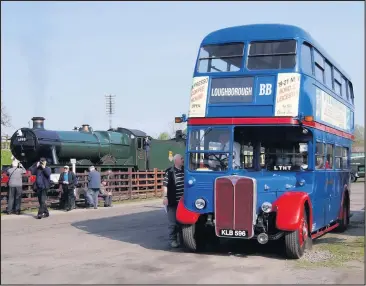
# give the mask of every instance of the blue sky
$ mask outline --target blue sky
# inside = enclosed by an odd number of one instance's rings
[[[108,118],[105,112],[105,93],[116,94],[116,113],[113,118],[114,125],[143,130],[153,136],[163,131],[169,131],[175,116],[188,112],[189,98],[193,69],[200,42],[206,34],[223,27],[259,23],[280,23],[297,25],[305,29],[317,40],[351,77],[354,87],[356,108],[355,123],[364,123],[364,41],[364,2],[339,2],[151,2],[1,2],[1,76],[2,98],[12,119],[13,128],[8,128],[5,133],[12,134],[16,128],[27,126],[32,116],[44,116],[46,129],[69,130],[86,122],[96,129],[108,129]]]

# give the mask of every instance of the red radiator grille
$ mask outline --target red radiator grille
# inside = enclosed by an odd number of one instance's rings
[[[215,185],[215,221],[216,235],[221,236],[221,230],[245,231],[247,232],[246,237],[251,237],[254,235],[253,230],[253,213],[255,206],[255,196],[254,192],[255,188],[254,182],[251,178],[239,177],[223,177],[217,179]]]

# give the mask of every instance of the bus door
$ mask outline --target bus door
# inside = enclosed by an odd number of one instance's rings
[[[136,158],[136,159],[138,170],[146,170],[146,157],[144,148],[143,143],[143,139],[142,137],[138,137],[137,140]]]
[[[313,204],[313,225],[312,227],[314,231],[325,225],[326,215],[326,211],[329,207],[329,200],[327,199],[326,178],[325,161],[324,163],[325,157],[325,144],[321,142],[316,142],[315,152],[315,156],[314,185],[314,192],[315,192]]]
[[[326,144],[325,168],[325,175],[326,205],[325,204],[326,211],[326,224],[327,224],[336,220],[338,216],[340,209],[340,205],[339,180],[340,172],[334,171],[334,162],[333,160],[334,146],[330,144]]]

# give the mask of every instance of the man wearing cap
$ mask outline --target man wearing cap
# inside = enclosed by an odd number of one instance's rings
[[[38,212],[37,219],[41,219],[44,215],[44,217],[48,217],[49,216],[49,212],[47,208],[46,202],[47,198],[47,193],[49,189],[51,184],[50,179],[51,174],[51,170],[47,165],[46,167],[47,162],[45,158],[41,157],[39,162],[38,162],[33,166],[30,169],[31,173],[36,176],[36,181],[34,185],[34,189],[37,193],[38,200],[40,205],[39,208]]]
[[[68,166],[64,166],[64,172],[60,174],[59,180],[59,184],[62,186],[62,190],[65,198],[65,205],[66,211],[70,211],[72,209],[74,197],[74,189],[76,185],[77,181],[76,176],[72,171],[70,171]]]

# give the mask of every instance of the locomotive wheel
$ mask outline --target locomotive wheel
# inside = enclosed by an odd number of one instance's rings
[[[302,257],[305,251],[305,249],[306,245],[311,238],[310,237],[308,224],[306,211],[304,207],[303,213],[305,213],[301,219],[300,227],[296,230],[291,232],[287,232],[285,235],[285,244],[286,256],[291,259],[298,259]]]
[[[201,252],[204,250],[205,246],[205,239],[203,234],[203,230],[202,226],[198,223],[190,225],[182,225],[182,237],[184,246],[190,251],[195,252]]]
[[[336,229],[337,232],[343,232],[347,230],[349,224],[350,216],[350,210],[348,202],[348,198],[347,200],[344,200],[342,207],[342,218],[339,225]]]

